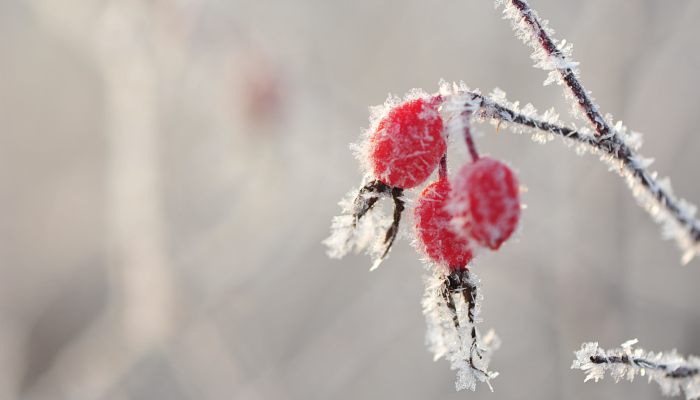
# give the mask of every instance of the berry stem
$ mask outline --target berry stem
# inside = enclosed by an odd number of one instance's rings
[[[439,179],[442,180],[446,180],[447,178],[447,154],[445,153],[440,160],[439,167]]]
[[[466,144],[473,162],[477,161],[479,159],[479,155],[472,135],[468,119],[468,115],[463,114],[463,118],[467,119],[464,125],[464,133]]]

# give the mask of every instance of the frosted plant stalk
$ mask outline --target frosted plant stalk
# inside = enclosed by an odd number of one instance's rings
[[[587,90],[583,86],[579,80],[578,63],[571,59],[572,45],[564,40],[558,42],[552,38],[553,30],[548,27],[547,21],[540,19],[536,11],[532,9],[526,0],[496,0],[496,6],[503,6],[504,18],[509,19],[517,36],[533,50],[531,57],[535,62],[535,66],[550,72],[545,85],[555,82],[566,87],[566,97],[572,103],[574,116],[586,120],[594,130],[593,134],[597,140],[596,146],[613,158],[610,167],[620,164],[620,172],[642,207],[648,211],[656,221],[662,224],[664,238],[674,238],[683,251],[682,262],[687,263],[700,252],[700,224],[695,218],[696,207],[684,200],[674,196],[668,179],[656,179],[656,173],[649,173],[646,169],[652,160],[641,157],[625,138],[622,131],[626,128],[620,123],[613,125],[611,118],[604,118]]]
[[[622,176],[638,202],[662,227],[664,238],[674,238],[683,252],[682,263],[688,263],[700,250],[700,223],[695,217],[696,207],[685,200],[677,198],[673,193],[668,178],[658,178],[658,173],[647,170],[653,160],[645,158],[637,152],[642,143],[638,133],[628,131],[621,123],[615,124],[620,134],[600,136],[585,128],[579,128],[562,125],[558,120],[558,115],[551,109],[540,116],[532,105],[528,104],[520,109],[518,103],[511,103],[507,101],[503,92],[496,89],[492,95],[486,96],[475,90],[471,90],[464,85],[451,84],[441,82],[440,96],[446,99],[445,113],[457,115],[462,110],[467,109],[483,121],[490,121],[499,127],[505,126],[518,133],[529,133],[536,142],[547,142],[557,136],[563,138],[570,144],[578,144],[575,150],[579,153],[590,152],[599,155],[601,159]]]
[[[669,396],[679,396],[682,392],[688,400],[700,398],[700,358],[693,356],[686,358],[678,354],[675,350],[665,353],[656,353],[633,347],[638,341],[634,339],[623,343],[621,347],[607,350],[601,349],[596,341],[582,344],[581,349],[575,352],[576,357],[571,368],[581,370],[586,373],[585,381],[592,380],[597,381],[605,376],[606,372],[617,382],[623,379],[631,381],[638,375],[648,377],[649,382],[654,381],[660,385],[663,394]]]

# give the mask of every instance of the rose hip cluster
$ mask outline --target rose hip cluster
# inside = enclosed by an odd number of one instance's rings
[[[353,249],[367,251],[374,259],[373,270],[386,257],[397,235],[401,218],[406,206],[404,195],[405,191],[425,186],[416,199],[413,209],[418,250],[437,267],[432,269],[433,276],[427,279],[423,310],[427,318],[430,346],[437,358],[445,357],[458,372],[458,387],[474,388],[475,381],[488,382],[498,374],[487,370],[491,355],[498,342],[494,335],[481,336],[476,328],[480,297],[479,279],[471,272],[468,266],[480,248],[496,250],[514,233],[520,217],[519,185],[516,176],[506,164],[493,158],[479,156],[470,131],[471,118],[478,105],[454,90],[443,95],[418,95],[402,102],[394,102],[372,126],[359,153],[370,177],[369,182],[362,186],[352,201],[340,202],[345,214],[334,218],[331,237],[326,240],[331,257],[342,257]],[[447,164],[448,131],[463,134],[471,159],[454,173],[448,175]],[[387,230],[383,214],[371,212],[382,197],[393,200],[393,219]],[[382,241],[375,240],[383,235]]]
[[[441,95],[408,100],[392,108],[379,122],[375,130],[370,133],[367,153],[372,173],[376,179],[363,187],[355,202],[355,218],[356,222],[373,207],[380,195],[391,195],[395,202],[394,220],[385,237],[386,249],[382,257],[386,255],[396,235],[401,214],[405,206],[402,197],[404,190],[414,188],[425,182],[439,165],[439,172],[437,180],[427,185],[418,198],[414,209],[415,227],[420,249],[432,261],[454,271],[466,270],[477,248],[498,249],[514,232],[520,217],[519,185],[516,177],[511,169],[501,161],[488,157],[479,157],[469,131],[468,117],[464,126],[465,135],[472,159],[452,177],[448,177],[446,165],[447,136],[440,110],[443,100]]]

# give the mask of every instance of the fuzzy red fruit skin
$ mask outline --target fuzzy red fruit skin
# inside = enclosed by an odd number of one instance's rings
[[[468,241],[465,237],[458,235],[454,232],[450,223],[452,215],[446,207],[450,191],[450,184],[446,179],[442,179],[429,185],[425,188],[416,202],[414,213],[416,224],[416,233],[424,251],[430,259],[437,263],[444,265],[453,270],[467,269],[469,261],[474,257]]]
[[[419,98],[401,104],[392,109],[380,122],[376,130],[370,137],[369,150],[370,161],[375,177],[389,186],[404,188],[413,188],[426,180],[437,166],[441,157],[446,152],[446,143],[443,134],[443,122],[437,108],[437,101],[432,101]]]
[[[510,168],[504,163],[489,157],[483,157],[462,167],[454,179],[452,191],[450,197],[450,208],[454,214],[453,224],[459,232],[465,233],[473,240],[480,245],[496,251],[512,234],[515,230],[519,221],[521,209],[519,194],[519,185],[516,177]]]

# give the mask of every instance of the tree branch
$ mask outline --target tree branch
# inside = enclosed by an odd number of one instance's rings
[[[688,262],[698,251],[700,244],[700,221],[694,218],[692,208],[684,200],[675,198],[674,194],[655,178],[655,174],[648,172],[642,162],[643,158],[628,146],[616,135],[607,135],[603,136],[586,134],[574,129],[527,116],[494,101],[476,92],[466,92],[467,102],[464,106],[478,109],[477,114],[482,117],[515,124],[549,133],[581,143],[596,151],[609,156],[620,163],[628,178],[634,181],[635,185],[630,185],[632,189],[642,188],[647,194],[646,198],[653,200],[655,204],[645,206],[649,212],[656,213],[655,217],[660,217],[659,212],[664,209],[683,231],[683,236],[675,235],[676,239],[685,251],[684,262]]]
[[[578,78],[577,63],[570,59],[571,45],[564,40],[558,43],[552,37],[553,32],[531,7],[526,0],[496,0],[497,5],[503,5],[505,18],[510,19],[518,37],[533,50],[532,58],[537,62],[535,66],[551,72],[545,84],[556,81],[567,87],[569,97],[575,108],[579,110],[594,129],[596,140],[586,139],[586,143],[620,161],[628,174],[628,182],[634,191],[636,182],[646,193],[645,198],[639,198],[640,202],[650,213],[655,214],[658,209],[664,209],[678,226],[666,226],[668,235],[674,237],[685,252],[682,259],[685,264],[700,251],[700,225],[694,217],[694,208],[682,199],[678,199],[651,174],[639,163],[642,159],[600,113],[599,109]],[[524,120],[516,116],[511,116],[512,122],[524,124],[530,126],[536,121]],[[562,135],[561,131],[545,125],[535,128]],[[662,222],[668,222],[668,218],[662,214],[654,216]],[[577,134],[569,138],[581,141]],[[681,229],[683,233],[673,232]]]
[[[700,395],[700,359],[693,356],[686,358],[672,351],[665,354],[650,352],[632,347],[637,343],[636,339],[625,342],[618,348],[606,350],[602,349],[594,342],[582,344],[581,349],[575,352],[576,358],[572,365],[571,369],[579,369],[586,372],[586,381],[592,379],[596,381],[603,378],[608,371],[616,382],[625,379],[632,381],[635,376],[648,376],[649,380],[654,380],[660,385],[663,394],[672,396],[684,393],[687,399],[697,399]]]
[[[530,8],[526,0],[509,0],[510,5],[518,11],[521,19],[520,23],[525,25],[531,32],[534,40],[528,42],[537,51],[536,43],[540,46],[546,57],[550,58],[549,63],[540,65],[546,65],[557,72],[576,100],[577,104],[582,110],[598,136],[616,135],[614,131],[599,112],[598,107],[593,101],[577,77],[578,72],[573,68],[578,64],[566,58],[568,58],[562,49],[556,45],[550,35],[550,31],[541,21],[534,10]]]

